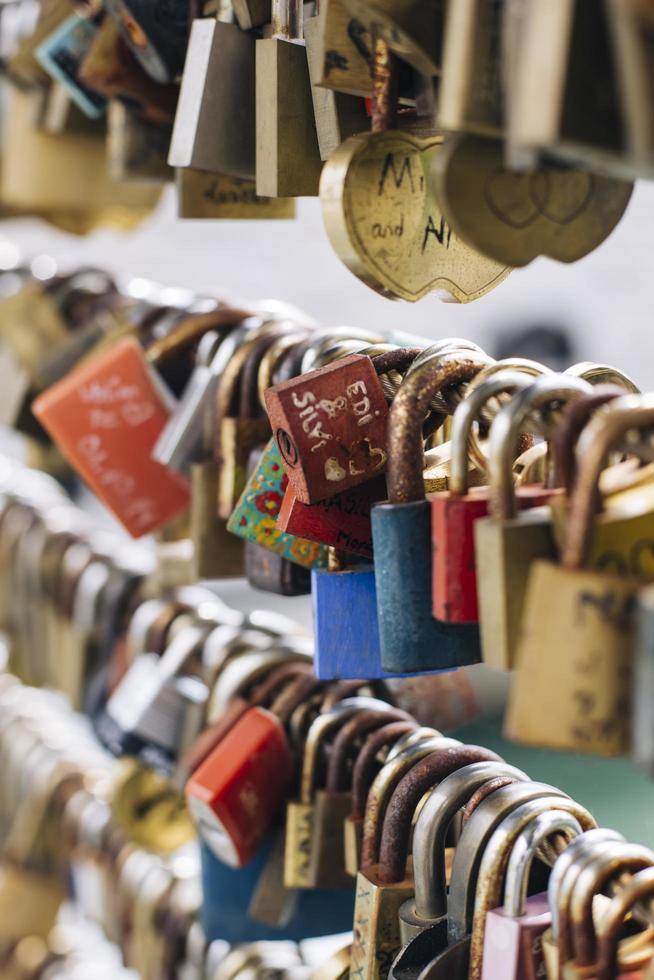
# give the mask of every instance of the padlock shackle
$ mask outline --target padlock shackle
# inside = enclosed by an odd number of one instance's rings
[[[311,672],[299,675],[294,682],[285,687],[271,704],[271,711],[277,715],[283,727],[288,729],[291,718],[296,708],[322,688],[322,682]]]
[[[469,490],[469,448],[474,422],[477,421],[483,408],[490,399],[502,393],[514,393],[532,385],[532,378],[526,374],[521,374],[516,371],[504,370],[478,384],[472,381],[465,396],[455,410],[452,418],[451,439],[452,454],[449,481],[449,492],[451,496],[465,496]]]
[[[392,722],[377,730],[367,738],[355,761],[352,780],[352,815],[355,820],[363,819],[365,813],[368,794],[373,781],[379,752],[416,728],[418,724],[414,721],[409,722]]]
[[[619,832],[604,828],[597,828],[585,832],[575,839],[557,859],[550,875],[548,883],[548,902],[552,918],[552,932],[554,940],[558,944],[560,930],[559,925],[559,909],[562,896],[562,892],[568,873],[579,859],[586,855],[595,847],[602,847],[606,844],[617,842],[624,842],[625,838]],[[571,892],[571,886],[565,900],[567,906]]]
[[[275,378],[276,373],[285,360],[287,356],[306,340],[311,334],[311,327],[302,327],[294,324],[289,330],[274,340],[261,359],[258,369],[256,382],[259,408],[261,412],[265,412],[265,393],[268,388],[273,386],[278,382]]]
[[[614,898],[603,918],[599,941],[597,964],[597,980],[613,980],[618,974],[618,947],[620,936],[625,919],[638,903],[644,899],[654,897],[654,867],[648,867],[636,873],[620,894]]]
[[[562,811],[555,809],[534,818],[521,833],[515,842],[511,851],[506,871],[504,901],[504,914],[512,918],[518,918],[526,913],[529,876],[538,848],[547,841],[550,836],[557,833],[565,834],[574,839],[582,834],[582,829],[575,817]]]
[[[502,763],[502,759],[493,751],[479,746],[459,744],[436,750],[412,768],[398,783],[387,805],[384,817],[379,853],[378,879],[384,883],[393,883],[401,880],[405,877],[411,831],[415,810],[427,791],[459,768],[478,762],[493,762]]]
[[[491,425],[489,440],[489,482],[491,490],[490,513],[499,520],[513,520],[518,513],[512,469],[519,437],[527,423],[532,412],[540,410],[557,403],[567,403],[590,393],[592,389],[588,383],[582,380],[561,375],[543,377],[515,395],[511,402],[502,408]]]
[[[387,756],[386,761],[390,762],[405,751],[409,747],[430,738],[437,737],[444,737],[442,732],[434,728],[425,726],[417,726],[416,722],[416,727],[398,739],[389,751]]]
[[[563,811],[576,819],[575,829],[579,832],[596,827],[596,821],[584,807],[567,797],[558,798],[554,796],[527,801],[510,812],[494,831],[483,852],[476,884],[471,941],[469,980],[481,980],[481,974],[487,913],[501,904],[503,879],[512,849],[524,828],[536,817],[549,810]]]
[[[284,325],[276,321],[256,321],[232,348],[229,358],[218,378],[215,401],[216,429],[220,432],[220,424],[223,419],[245,408],[247,418],[255,417],[258,404],[258,393],[256,389],[256,375],[261,359],[272,343],[285,334]],[[248,375],[248,390],[243,392],[243,373],[252,358],[252,368]]]
[[[624,390],[615,385],[600,384],[589,394],[567,405],[564,410],[552,436],[552,449],[554,460],[555,483],[563,487],[568,496],[572,496],[577,470],[576,449],[578,440],[584,428],[588,424],[595,412],[618,397],[624,396]]]
[[[654,851],[642,845],[627,843],[615,843],[610,850],[601,848],[593,852],[575,879],[570,898],[568,912],[571,928],[571,958],[580,965],[591,965],[595,962],[597,950],[597,937],[595,932],[593,916],[593,902],[596,895],[600,893],[609,881],[621,872],[636,872],[654,864]],[[560,908],[560,913],[566,911]]]
[[[414,829],[412,846],[415,888],[415,913],[417,918],[429,921],[447,914],[447,893],[445,873],[445,848],[448,829],[454,817],[479,787],[500,775],[510,776],[525,782],[529,777],[519,769],[502,762],[476,762],[462,767],[449,775],[432,790],[420,813]]]
[[[472,352],[469,358],[446,353],[434,363],[428,362],[405,378],[391,407],[389,417],[389,455],[387,477],[390,505],[423,501],[425,497],[423,478],[424,450],[422,435],[422,426],[428,413],[431,399],[445,388],[471,380],[480,370],[482,366]]]
[[[337,735],[332,746],[327,769],[326,789],[329,794],[347,790],[347,765],[356,742],[360,737],[385,725],[392,721],[411,721],[412,719],[408,712],[393,707],[389,704],[385,710],[379,709],[360,712],[343,726]]]
[[[448,937],[450,946],[471,933],[474,915],[476,890],[481,862],[487,845],[495,830],[512,811],[527,801],[553,798],[552,805],[558,805],[559,799],[564,799],[568,796],[562,791],[543,783],[529,781],[513,783],[499,788],[479,805],[462,831],[455,853],[450,880],[448,900]]]
[[[584,361],[575,364],[566,369],[563,373],[587,381],[594,386],[601,384],[614,384],[630,394],[641,394],[640,389],[631,377],[613,366],[590,361]]]
[[[654,423],[654,395],[628,395],[614,400],[595,415],[581,433],[577,444],[578,470],[575,489],[570,502],[570,509],[561,555],[561,564],[568,569],[582,569],[588,558],[593,536],[593,520],[601,508],[601,496],[599,490],[599,478],[610,452],[628,431],[652,427]]]
[[[454,740],[441,737],[433,737],[415,745],[408,747],[390,762],[386,762],[374,780],[368,793],[365,809],[362,840],[361,867],[364,872],[370,870],[378,863],[383,821],[386,808],[396,786],[406,773],[423,759],[436,750],[445,749],[459,743]]]
[[[333,707],[319,715],[311,724],[307,733],[302,762],[300,782],[300,803],[311,803],[316,787],[317,771],[320,754],[323,748],[325,740],[333,730],[342,726],[353,716],[361,711],[376,710],[385,710],[385,702],[375,698],[359,696],[348,698],[339,702]]]
[[[227,332],[239,327],[253,315],[250,311],[222,306],[209,312],[192,314],[181,311],[173,326],[165,335],[148,346],[145,352],[146,359],[152,366],[159,366],[189,347],[209,331]]]
[[[348,343],[352,341],[362,341],[368,345],[386,342],[386,337],[372,331],[359,328],[345,326],[316,331],[302,358],[298,375],[309,373],[322,366],[321,360],[327,351],[340,341]]]

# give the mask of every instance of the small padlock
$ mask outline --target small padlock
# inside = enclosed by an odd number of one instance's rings
[[[202,18],[193,21],[191,29],[168,159],[169,166],[177,168],[192,168],[201,171],[249,179],[255,177],[255,36],[234,24],[226,23],[214,18]]]
[[[433,571],[433,614],[437,620],[454,623],[476,623],[479,619],[473,526],[475,521],[488,515],[489,488],[468,489],[468,439],[473,422],[487,400],[503,392],[516,392],[529,386],[531,382],[529,375],[507,370],[475,386],[474,391],[468,394],[456,409],[452,423],[452,461],[448,492],[431,497],[432,517]],[[549,495],[546,489],[525,488],[517,494],[518,506],[526,508],[548,502]]]
[[[585,568],[593,533],[593,517],[597,504],[597,478],[608,453],[628,430],[650,425],[654,406],[647,396],[626,396],[612,402],[586,428],[580,444],[579,468],[560,566],[537,561],[530,574],[525,605],[523,634],[518,651],[519,674],[510,698],[506,724],[508,732],[517,739],[609,755],[621,754],[629,750],[630,685],[633,653],[633,606],[641,581]],[[555,730],[550,727],[553,716],[559,720]],[[547,665],[542,660],[542,649],[547,649]],[[536,701],[530,694],[539,691]]]
[[[565,832],[569,839],[571,832],[579,836],[580,826],[576,820],[560,811],[555,810],[541,815],[528,824],[515,842],[507,866],[503,908],[487,912],[481,976],[483,980],[506,975],[508,980],[523,978],[535,978],[542,974],[544,965],[541,936],[552,922],[547,892],[527,897],[529,875],[537,849],[551,834]]]
[[[572,401],[592,391],[587,382],[562,375],[540,379],[515,397],[510,404],[501,409],[491,427],[489,469],[491,493],[490,517],[476,521],[474,527],[475,552],[477,564],[485,573],[477,579],[482,651],[484,661],[494,667],[506,670],[515,666],[516,649],[529,569],[533,561],[542,557],[553,557],[556,552],[550,512],[545,508],[537,508],[518,513],[512,477],[512,467],[518,435],[532,411],[555,403]]]
[[[317,196],[321,165],[315,122],[306,49],[303,40],[303,0],[272,0],[272,37],[256,40],[256,191],[267,198]]]
[[[388,477],[389,503],[375,506],[372,512],[373,537],[382,665],[388,671],[406,672],[446,669],[477,662],[480,658],[478,628],[474,625],[447,625],[434,620],[432,611],[431,506],[424,496],[422,424],[433,396],[446,388],[471,380],[480,370],[484,362],[471,353],[470,358],[446,353],[441,359],[424,364],[405,379],[391,409],[389,428],[389,468]]]
[[[268,390],[266,394],[266,406],[274,436],[282,456],[287,474],[299,500],[304,503],[314,503],[361,484],[383,473],[387,461],[386,442],[386,423],[388,408],[385,396],[371,359],[362,355],[355,354]]]

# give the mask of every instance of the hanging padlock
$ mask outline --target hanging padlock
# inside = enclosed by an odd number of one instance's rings
[[[418,9],[397,0],[376,0],[372,2],[360,0],[346,0],[345,4],[349,12],[361,22],[370,33],[383,39],[395,54],[413,67],[416,71],[428,76],[440,74],[441,66],[445,9],[444,0],[432,0]]]
[[[621,109],[624,122],[626,147],[625,162],[633,176],[652,177],[652,156],[654,133],[649,93],[652,51],[652,27],[651,12],[647,4],[631,3],[624,0],[608,0],[607,8],[612,45],[617,75]]]
[[[364,483],[383,472],[387,461],[385,430],[388,408],[384,392],[371,359],[362,355],[355,354],[266,391],[266,405],[274,435],[284,461],[286,472],[299,500],[304,503],[314,503]]]
[[[439,362],[425,364],[404,381],[391,409],[389,428],[389,464],[388,479],[389,503],[373,507],[372,517],[378,614],[383,668],[389,671],[405,672],[451,668],[477,662],[480,658],[478,628],[473,625],[446,625],[434,620],[432,613],[431,525],[431,506],[425,498],[422,474],[423,448],[421,427],[433,396],[445,389],[472,379],[484,363],[447,353]]]
[[[322,841],[314,841],[315,798],[320,767],[324,765],[324,740],[359,711],[380,706],[378,702],[362,696],[342,700],[331,709],[318,716],[309,728],[304,745],[298,800],[290,801],[287,806],[286,827],[286,843],[284,877],[287,887],[309,889],[321,886],[314,877],[320,862],[313,852],[314,844],[321,847]]]
[[[321,167],[306,50],[303,39],[303,5],[301,0],[272,0],[272,37],[257,40],[256,47],[256,192],[267,197],[294,197],[317,196]]]
[[[530,574],[525,604],[523,634],[517,653],[519,672],[510,698],[506,724],[511,736],[528,742],[608,755],[623,754],[630,746],[631,671],[633,664],[633,606],[642,580],[586,568],[593,534],[593,519],[597,506],[597,480],[607,455],[628,431],[651,426],[654,410],[653,401],[646,396],[626,396],[611,403],[586,428],[580,444],[579,468],[560,565],[537,561]],[[555,730],[550,726],[553,716],[559,720]],[[542,650],[547,649],[547,664],[542,661]],[[539,691],[535,701],[532,691]]]
[[[361,21],[351,15],[342,0],[321,0],[316,32],[316,76],[313,84],[342,93],[368,98],[372,93],[372,74],[373,44],[371,34]]]
[[[580,835],[581,828],[576,819],[555,810],[540,816],[527,825],[513,845],[506,872],[506,881],[503,908],[487,912],[481,975],[482,980],[488,980],[506,973],[507,980],[518,980],[523,976],[536,977],[543,972],[542,934],[552,924],[547,892],[527,897],[529,875],[537,848],[553,834],[565,832],[568,840],[571,834]]]
[[[552,801],[532,800],[521,805],[511,812],[494,832],[485,849],[480,866],[476,892],[470,952],[470,980],[480,980],[481,974],[488,913],[501,902],[504,879],[508,874],[508,867],[513,848],[524,829],[544,815],[554,815],[567,842],[582,832],[596,827],[596,822],[587,810],[569,798],[561,798],[552,805]],[[516,878],[522,878],[519,859],[513,871],[517,871]],[[538,835],[540,828],[549,826],[546,820],[536,826]],[[540,838],[541,847],[547,840],[547,831]]]
[[[280,531],[276,528],[275,521],[281,507],[286,486],[288,481],[283,467],[283,459],[275,441],[271,440],[264,449],[255,470],[250,477],[241,497],[227,524],[228,531],[247,541],[257,544],[279,556],[306,568],[326,566],[328,559],[328,549],[316,543]]]
[[[439,749],[445,750],[460,744],[442,737],[434,736],[408,748],[386,763],[372,784],[367,799],[361,850],[361,864],[357,874],[351,972],[363,977],[385,979],[399,944],[398,908],[411,894],[413,887],[411,870],[406,867],[408,856],[406,851],[398,857],[402,866],[399,876],[383,881],[378,877],[380,849],[384,816],[393,791],[405,774],[423,759]],[[413,811],[407,802],[406,813],[410,820]]]
[[[320,82],[323,74],[324,58],[324,34],[325,28],[322,3],[317,3],[314,15],[304,20],[304,32],[319,151],[322,160],[327,160],[346,138],[367,129],[368,125],[368,118],[363,98],[321,87]]]
[[[374,778],[381,766],[384,756],[388,756],[389,749],[405,734],[415,731],[418,726],[413,722],[392,722],[383,726],[367,737],[354,763],[352,778],[352,805],[351,814],[346,818],[344,828],[345,867],[350,877],[356,877],[360,867],[364,817],[366,808],[368,794]]]
[[[454,623],[474,623],[479,621],[473,527],[476,520],[487,516],[490,496],[489,488],[477,488],[470,491],[468,485],[468,441],[472,425],[487,400],[503,392],[516,392],[529,386],[532,382],[529,375],[512,371],[506,370],[474,386],[474,391],[467,394],[454,413],[452,424],[452,461],[448,492],[431,497],[433,560],[432,580],[433,588],[433,614],[437,620]],[[547,489],[525,487],[517,495],[518,507],[525,508],[547,502],[549,495]]]
[[[533,560],[555,556],[556,552],[550,510],[537,508],[518,513],[512,477],[512,470],[516,441],[531,412],[557,403],[573,401],[592,390],[587,382],[565,376],[555,376],[541,379],[519,394],[499,412],[491,427],[489,473],[491,493],[490,512],[492,516],[477,521],[474,526],[475,552],[478,567],[484,569],[484,574],[478,580],[478,591],[482,652],[484,661],[494,667],[505,670],[514,667],[520,623],[525,597],[527,575]]]
[[[503,763],[477,762],[462,767],[449,775],[429,793],[415,824],[412,850],[415,885],[414,896],[402,905],[399,912],[399,926],[403,948],[394,961],[389,975],[392,980],[406,980],[447,947],[447,902],[446,843],[448,830],[460,809],[467,803],[478,788],[500,776],[522,781],[528,778],[523,772]]]
[[[617,832],[603,828],[599,828],[585,832],[570,843],[566,849],[557,859],[551,872],[548,883],[548,902],[552,923],[551,927],[543,934],[541,942],[547,977],[559,980],[559,959],[566,963],[572,956],[572,952],[568,908],[574,884],[581,868],[592,859],[593,853],[619,842],[624,843],[624,837]],[[563,956],[559,958],[559,949],[563,952]],[[563,918],[560,914],[560,909],[564,909]]]
[[[255,36],[236,25],[209,17],[194,20],[191,29],[168,159],[169,166],[177,168],[188,168],[223,175],[251,179],[255,177]]]
[[[111,179],[117,182],[138,180],[159,183],[166,183],[172,175],[167,163],[167,154],[169,135],[166,129],[152,125],[140,119],[128,109],[126,105],[117,99],[112,99],[109,103],[107,118],[107,142],[108,168]]]

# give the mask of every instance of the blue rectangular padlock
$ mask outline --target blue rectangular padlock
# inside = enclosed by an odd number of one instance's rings
[[[387,671],[382,667],[374,565],[341,571],[312,570],[312,598],[315,642],[314,669],[318,679],[325,680],[361,678],[371,680],[396,677],[406,675]]]
[[[485,363],[485,358],[467,351],[465,355],[450,353],[430,358],[405,378],[392,406],[389,421],[389,459],[387,473],[389,503],[375,505],[372,510],[373,543],[375,558],[375,574],[382,667],[389,672],[433,672],[478,663],[481,658],[479,627],[475,624],[447,624],[434,619],[432,612],[432,568],[431,503],[426,500],[422,473],[424,457],[422,427],[432,398],[447,387],[471,380]]]
[[[231,944],[273,940],[300,941],[310,938],[336,934],[351,930],[354,910],[354,891],[317,889],[293,893],[287,912],[287,921],[277,928],[259,923],[250,917],[249,910],[258,881],[275,845],[274,833],[263,845],[256,856],[244,867],[236,869],[223,864],[204,843],[200,841],[203,892],[201,916],[202,927],[208,941],[223,939]]]

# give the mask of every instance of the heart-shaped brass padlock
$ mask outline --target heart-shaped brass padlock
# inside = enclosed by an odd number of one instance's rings
[[[469,135],[448,137],[441,152],[433,158],[431,174],[436,193],[450,225],[468,244],[497,261],[514,266],[524,266],[541,254],[563,262],[575,262],[600,245],[614,229],[627,207],[634,184],[580,170],[545,166],[530,174],[513,173],[504,167],[502,142],[498,140]]]
[[[499,284],[511,272],[508,267],[478,253],[457,236],[447,222],[433,191],[429,175],[433,160],[442,152],[442,137],[421,138],[407,132],[390,130],[383,132],[354,136],[344,142],[324,167],[319,188],[326,230],[333,247],[353,273],[382,295],[414,302],[434,291],[443,299],[462,303],[477,299]]]

